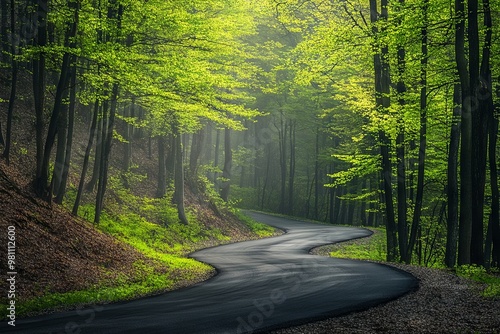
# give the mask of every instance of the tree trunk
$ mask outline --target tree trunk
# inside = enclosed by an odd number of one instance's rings
[[[461,128],[460,174],[460,211],[459,230],[458,265],[470,264],[471,258],[472,203],[472,196],[473,190],[472,184],[471,151],[472,147],[471,128],[471,99],[469,85],[469,77],[467,71],[467,63],[465,53],[465,10],[463,0],[455,0],[455,11],[457,18],[455,26],[455,53],[458,73],[460,78],[462,97]]]
[[[84,187],[86,174],[88,169],[88,165],[91,151],[93,144],[93,140],[95,136],[98,118],[99,110],[99,101],[96,99],[94,107],[94,112],[91,125],[89,137],[84,157],[82,168],[82,172],[80,178],[77,195],[73,207],[72,211],[73,215],[77,215],[80,202]]]
[[[290,122],[290,130],[289,134],[290,154],[289,165],[288,198],[288,207],[287,214],[293,216],[294,212],[294,183],[296,163],[296,159],[295,155],[296,155],[295,149],[296,141],[296,120]]]
[[[87,183],[86,190],[91,193],[95,188],[97,184],[101,170],[101,166],[102,146],[103,138],[102,136],[103,132],[103,128],[106,127],[104,115],[107,114],[109,104],[107,100],[105,100],[100,108],[100,118],[98,115],[97,124],[97,131],[96,146],[94,162],[91,180]]]
[[[18,63],[15,58],[16,52],[16,42],[13,37],[15,33],[15,24],[16,20],[15,15],[15,1],[11,0],[10,4],[11,28],[11,51],[10,49],[11,57],[12,70],[11,83],[11,88],[9,100],[7,119],[7,127],[6,132],[5,145],[3,153],[3,157],[8,165],[10,162],[10,154],[12,131],[12,125],[14,109],[14,106],[16,98],[16,93],[18,73]]]
[[[421,31],[422,42],[421,43],[421,73],[420,108],[420,121],[419,142],[417,186],[414,210],[408,247],[406,258],[404,259],[407,264],[410,264],[412,259],[412,254],[417,235],[418,227],[420,223],[421,214],[423,202],[424,186],[425,163],[427,140],[426,142],[427,132],[427,75],[428,53],[428,45],[427,47],[428,38],[427,31],[428,17],[427,13],[429,0],[424,0],[423,7],[423,25]]]
[[[71,159],[72,152],[74,125],[75,112],[76,102],[76,74],[77,76],[76,67],[76,58],[74,57],[73,61],[73,65],[71,77],[70,90],[68,122],[67,137],[65,156],[60,186],[57,191],[55,202],[61,204],[66,191],[67,180],[68,178]]]
[[[45,127],[43,113],[44,115],[46,79],[45,66],[45,55],[42,49],[33,61],[33,91],[36,120],[36,172],[36,181],[41,177],[44,151],[43,139],[44,127]],[[33,0],[33,5],[35,6],[37,15],[34,15],[35,19],[33,23],[38,31],[34,40],[34,45],[43,48],[47,45],[47,22],[48,0]]]
[[[283,113],[280,116],[280,126],[278,130],[279,138],[280,162],[280,173],[281,181],[280,186],[281,184],[280,198],[278,212],[282,214],[286,214],[286,192],[287,170],[286,148],[287,128],[287,122],[283,118]]]
[[[191,147],[189,166],[189,168],[191,176],[195,176],[197,174],[198,168],[198,161],[200,157],[204,145],[204,141],[205,133],[204,128],[203,128],[198,131],[198,132],[193,134],[193,137]]]
[[[123,168],[124,172],[129,170],[131,164],[132,148],[133,130],[133,126],[128,119],[125,123],[125,136],[124,136],[126,141],[124,151]],[[130,118],[134,117],[135,110],[134,98],[132,98],[131,105],[127,108],[127,112],[126,117]]]
[[[458,207],[459,201],[458,176],[458,161],[460,138],[460,125],[461,111],[460,104],[462,99],[460,87],[459,83],[454,85],[453,104],[454,106],[453,111],[448,160],[447,177],[448,214],[445,262],[448,267],[453,268],[456,263],[457,249],[459,212]]]
[[[228,201],[231,181],[232,158],[231,139],[231,133],[229,128],[226,127],[224,137],[224,149],[225,155],[224,153],[225,158],[223,172],[222,176],[224,180],[222,185],[221,192],[221,198],[226,202]]]
[[[8,25],[8,18],[9,14],[8,11],[7,0],[2,0],[1,3],[1,22],[2,20],[1,27],[1,49],[2,53],[1,58],[3,63],[8,63],[9,61],[8,57],[9,49]]]
[[[489,138],[490,142],[489,151],[490,173],[490,180],[492,196],[491,201],[492,201],[491,208],[491,214],[490,218],[492,230],[492,242],[493,246],[492,251],[492,260],[491,265],[494,267],[500,268],[500,217],[499,212],[500,208],[499,201],[500,200],[498,184],[498,175],[496,163],[497,160],[496,155],[496,150],[498,131],[498,120],[490,112],[490,129]]]
[[[472,216],[471,239],[471,263],[482,265],[484,257],[483,251],[484,235],[483,229],[484,211],[484,198],[486,174],[487,142],[488,137],[486,112],[482,109],[484,102],[480,101],[479,91],[484,83],[480,81],[480,58],[479,39],[478,16],[478,0],[468,0],[468,30],[469,52],[469,76],[471,107],[472,124],[471,135],[471,140],[472,184],[474,185],[472,189]],[[485,45],[488,49],[488,59],[483,59],[487,64],[485,70],[489,70],[489,50],[491,42],[491,30],[489,40],[485,40]],[[481,75],[488,75],[485,73],[481,73]],[[483,76],[481,80],[486,80]]]
[[[182,137],[179,131],[178,124],[174,124],[174,139],[175,161],[174,191],[173,201],[177,205],[178,213],[178,217],[181,223],[188,224],[188,220],[185,213],[184,200],[184,176],[182,144]]]
[[[158,144],[158,173],[157,188],[156,197],[161,198],[165,196],[166,192],[166,173],[165,142],[166,138],[164,136],[160,136],[157,138]]]
[[[71,56],[69,52],[64,52],[59,80],[54,101],[54,105],[48,129],[48,132],[45,144],[40,175],[36,183],[36,190],[40,196],[46,196],[48,188],[49,168],[49,161],[57,130],[57,126],[59,115],[63,107],[63,97],[68,85],[68,81],[70,69],[70,64]],[[79,11],[78,4],[72,2],[68,5],[74,10],[74,19],[68,32],[65,37],[65,44],[71,48],[75,48],[76,44],[75,40],[78,24]]]
[[[113,135],[114,125],[117,106],[118,92],[119,88],[117,83],[113,84],[110,107],[109,116],[107,123],[107,127],[103,127],[103,140],[101,152],[101,163],[99,179],[96,200],[94,223],[99,224],[104,202],[104,196],[106,191],[108,179],[108,174],[109,158],[111,151],[111,146]]]
[[[52,186],[52,190],[56,194],[61,184],[62,176],[63,171],[64,167],[66,148],[67,135],[68,123],[68,107],[65,103],[61,108],[57,126],[57,138],[56,155],[53,172],[52,180],[51,182]],[[68,98],[68,91],[66,89],[63,100]]]
[[[376,103],[377,109],[382,113],[386,113],[390,105],[390,76],[388,60],[388,46],[385,44],[379,46],[378,35],[379,33],[377,25],[382,21],[381,33],[385,33],[384,25],[388,18],[387,5],[387,0],[381,0],[381,13],[378,17],[377,0],[370,0],[370,17],[372,25],[372,31],[375,37],[374,46],[374,61],[375,81]],[[386,230],[387,240],[387,260],[393,262],[396,258],[397,239],[393,200],[392,195],[392,167],[390,155],[390,140],[384,130],[380,129],[378,134],[381,158],[381,188],[385,205]]]
[[[220,142],[220,129],[216,129],[216,140],[214,158],[214,173],[213,177],[214,187],[217,192],[219,192],[219,186],[218,173],[217,171],[219,167],[219,162]]]

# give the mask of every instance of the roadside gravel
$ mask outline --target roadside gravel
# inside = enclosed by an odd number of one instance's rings
[[[273,334],[305,334],[328,333],[482,333],[500,333],[500,299],[494,299],[482,297],[479,292],[486,286],[457,276],[450,272],[445,270],[382,262],[381,263],[404,270],[414,275],[419,281],[419,289],[400,298],[382,305],[367,310],[303,325],[269,332]],[[328,246],[312,251],[316,254],[328,254]]]

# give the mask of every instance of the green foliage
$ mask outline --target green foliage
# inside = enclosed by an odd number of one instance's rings
[[[349,258],[361,260],[384,261],[386,260],[387,252],[385,229],[379,228],[374,228],[370,227],[370,229],[374,231],[373,235],[367,238],[360,239],[345,243],[341,243],[338,248],[330,253],[330,256],[341,258]]]
[[[255,221],[240,211],[238,211],[240,210],[236,211],[236,215],[240,221],[244,222],[254,233],[263,238],[272,236],[276,234],[276,230],[272,227]]]
[[[477,282],[486,284],[486,288],[482,291],[482,295],[486,297],[500,297],[500,273],[497,271],[488,272],[484,267],[475,265],[464,265],[456,267],[456,271],[457,275],[473,280]]]

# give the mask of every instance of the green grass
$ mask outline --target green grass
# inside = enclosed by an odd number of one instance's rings
[[[330,254],[331,257],[357,259],[361,260],[386,261],[386,244],[385,229],[381,228],[374,228],[370,227],[370,230],[374,231],[373,235],[369,237],[346,242],[336,245],[334,250]]]
[[[147,263],[140,261],[135,263],[133,270],[127,274],[114,272],[102,267],[103,280],[96,285],[84,290],[64,293],[47,293],[41,297],[18,302],[16,306],[16,315],[21,316],[51,309],[62,309],[76,306],[111,302],[130,299],[172,289],[181,282],[196,282],[210,276],[214,270],[211,266],[186,257],[192,252],[214,242],[223,243],[230,241],[230,237],[226,236],[217,228],[208,229],[198,221],[193,211],[188,212],[189,224],[185,225],[178,222],[176,210],[167,199],[150,199],[136,197],[121,188],[118,195],[121,201],[119,208],[117,204],[108,204],[109,211],[103,212],[98,229],[131,246],[149,259]],[[237,213],[241,220],[259,237],[267,237],[275,234],[275,228],[255,222],[244,215]],[[94,208],[91,203],[79,207],[79,215],[89,220],[94,217]],[[6,318],[6,305],[1,305],[0,317]]]
[[[481,266],[471,265],[464,265],[456,268],[456,274],[460,276],[465,277],[472,280],[477,282],[486,284],[486,288],[480,293],[485,297],[500,297],[500,279],[499,272],[488,272],[485,268]]]
[[[239,220],[246,224],[251,230],[253,233],[257,234],[260,238],[270,237],[274,235],[276,235],[276,229],[273,227],[255,221],[238,210],[235,213]]]
[[[369,227],[375,233],[370,237],[333,245],[333,251],[330,252],[330,256],[340,258],[346,258],[362,260],[382,261],[386,261],[386,237],[384,228],[377,228]],[[484,267],[472,265],[460,266],[456,268],[456,275],[467,278],[476,282],[486,284],[485,289],[480,293],[485,297],[492,297],[496,298],[500,297],[500,272],[488,272]],[[434,268],[444,268],[439,265],[435,265]]]

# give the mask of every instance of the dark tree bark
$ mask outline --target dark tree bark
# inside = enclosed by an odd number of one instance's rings
[[[287,170],[286,145],[287,133],[288,128],[286,120],[285,121],[282,113],[280,116],[280,125],[278,129],[279,140],[280,164],[280,174],[281,180],[280,187],[281,191],[280,192],[280,198],[278,212],[282,214],[286,214],[286,192]]]
[[[422,11],[423,11],[423,22],[421,32],[422,41],[421,44],[421,63],[420,116],[419,144],[417,185],[415,203],[408,248],[405,259],[406,264],[410,264],[420,222],[423,201],[424,189],[424,184],[425,162],[427,142],[426,138],[427,136],[427,76],[428,54],[428,48],[427,44],[428,40],[427,28],[428,22],[428,8],[429,0],[424,0]]]
[[[65,103],[61,108],[61,111],[59,115],[57,127],[57,136],[56,155],[53,172],[51,184],[51,196],[52,192],[56,194],[61,184],[62,176],[63,171],[64,167],[66,148],[67,133],[68,125],[68,107]],[[63,99],[68,99],[68,92],[66,89]]]
[[[42,175],[42,169],[44,150],[43,136],[45,124],[43,114],[44,114],[45,98],[46,76],[45,66],[46,60],[44,51],[40,51],[33,61],[33,91],[36,120],[36,160],[37,164],[36,169],[36,179],[39,179]],[[47,44],[47,20],[48,0],[33,0],[33,4],[36,9],[35,21],[33,23],[37,31],[33,44],[41,48],[45,47]]]
[[[479,38],[478,15],[478,0],[468,0],[468,28],[469,54],[469,79],[470,89],[469,93],[472,102],[471,109],[472,122],[471,139],[472,185],[473,183],[472,204],[471,250],[471,263],[482,265],[484,257],[483,245],[484,241],[483,223],[484,217],[484,197],[486,174],[487,142],[487,120],[486,113],[483,109],[483,99],[479,94],[485,79],[484,77],[479,77],[488,74],[480,72],[480,55]],[[491,42],[491,32],[489,32],[489,40],[484,41],[488,49],[488,59],[483,59],[487,64],[485,70],[489,70],[489,50]],[[485,37],[488,38],[488,32]]]
[[[490,117],[490,130],[489,137],[490,143],[489,150],[490,172],[490,180],[492,196],[491,213],[490,220],[491,224],[492,240],[493,247],[492,250],[492,258],[491,265],[494,267],[500,268],[500,215],[499,213],[500,207],[499,203],[500,199],[498,184],[498,173],[496,163],[497,160],[496,155],[496,150],[498,131],[498,121],[491,112]]]
[[[73,207],[72,211],[73,215],[77,215],[80,202],[85,182],[86,173],[87,173],[90,155],[93,144],[93,140],[95,136],[96,130],[99,111],[99,101],[96,99],[94,107],[94,112],[91,125],[89,137],[84,157],[82,168],[82,172],[80,178],[77,195]]]
[[[472,98],[470,95],[470,81],[467,69],[467,62],[465,54],[465,10],[463,0],[455,0],[455,11],[457,18],[455,26],[455,53],[457,68],[459,74],[462,94],[461,129],[460,173],[460,212],[459,229],[458,262],[459,265],[470,264],[471,258],[472,205],[472,195],[473,191],[472,186],[472,154],[471,156],[472,145],[471,128],[472,130],[471,117],[471,104]]]
[[[184,200],[184,177],[183,158],[182,139],[181,135],[179,131],[178,124],[174,124],[174,139],[175,161],[174,193],[173,200],[177,207],[178,213],[178,217],[181,223],[188,224],[188,220],[185,213]]]
[[[374,61],[375,79],[376,105],[380,112],[387,112],[390,106],[390,73],[388,59],[388,46],[385,44],[379,45],[377,24],[382,20],[382,28],[381,33],[384,33],[385,28],[383,26],[388,17],[387,6],[389,1],[385,0],[381,0],[381,13],[379,18],[377,15],[377,0],[370,0],[370,17],[372,25],[372,32],[375,38],[374,47]],[[390,140],[384,130],[379,130],[379,142],[382,168],[381,173],[381,184],[385,206],[386,229],[387,237],[387,261],[394,261],[396,258],[397,239],[393,200],[392,195],[392,167],[390,153]]]
[[[100,112],[97,121],[97,127],[96,150],[94,157],[94,161],[91,179],[86,186],[86,191],[90,192],[94,191],[98,181],[101,170],[102,145],[103,139],[102,134],[103,136],[103,128],[107,126],[106,121],[104,115],[107,115],[109,104],[107,100],[105,100],[100,108]]]
[[[166,163],[165,161],[166,172],[167,188],[170,184],[171,186],[171,181],[174,180],[175,172],[175,149],[175,138],[173,134],[169,134],[168,137],[168,152],[166,155]]]
[[[73,64],[71,76],[70,90],[68,119],[67,138],[65,150],[65,159],[62,172],[60,185],[57,191],[55,202],[61,204],[66,191],[67,180],[68,178],[72,152],[73,139],[74,125],[75,114],[76,100],[76,57],[74,57],[72,62]]]
[[[156,197],[161,198],[165,196],[166,192],[167,183],[166,170],[166,152],[165,143],[166,139],[164,136],[160,136],[157,138],[158,146],[158,175],[157,186]]]
[[[455,266],[457,259],[457,244],[458,240],[459,202],[458,173],[458,160],[460,141],[460,129],[461,109],[460,104],[462,100],[460,87],[459,83],[454,85],[453,103],[454,103],[452,124],[451,128],[447,174],[447,189],[448,203],[447,208],[448,212],[447,231],[445,262],[448,267],[452,268]]]
[[[294,185],[295,179],[296,157],[296,152],[295,148],[296,144],[296,120],[290,122],[289,140],[290,154],[289,162],[288,191],[288,206],[287,214],[293,216],[294,212],[294,192],[295,190]]]
[[[103,140],[101,152],[101,163],[97,193],[96,197],[96,201],[94,221],[95,224],[99,224],[104,202],[104,196],[106,191],[108,179],[108,175],[109,157],[111,152],[111,148],[117,105],[119,87],[117,83],[113,84],[110,107],[109,114],[109,118],[107,123],[107,127],[103,127]],[[120,14],[119,18],[121,18]]]
[[[55,140],[59,115],[63,107],[63,96],[68,86],[68,82],[70,69],[71,54],[68,52],[64,52],[60,75],[55,96],[53,109],[48,129],[47,138],[46,138],[43,157],[40,176],[37,178],[36,187],[35,187],[39,195],[43,197],[47,195],[48,188],[49,168],[49,162],[53,145]],[[79,12],[78,3],[70,2],[69,7],[74,10],[74,17],[69,29],[65,37],[65,45],[73,49],[76,45],[75,38],[77,32]]]
[[[192,139],[190,156],[189,167],[190,172],[191,176],[195,176],[197,173],[199,164],[198,164],[204,145],[205,131],[204,127],[197,132],[193,134],[193,139]]]
[[[124,150],[123,167],[123,171],[128,171],[130,167],[131,163],[132,150],[133,130],[133,126],[129,121],[125,121],[125,135],[124,137],[126,141]],[[130,118],[135,116],[135,107],[134,98],[132,98],[131,105],[127,108],[127,112],[125,116]]]
[[[216,129],[216,140],[214,158],[214,168],[218,170],[219,165],[219,161],[220,143],[220,129]],[[216,191],[219,192],[219,185],[218,174],[220,174],[216,171],[214,171],[213,179],[214,185]]]
[[[3,157],[8,165],[10,162],[10,153],[12,133],[12,125],[14,109],[14,106],[16,98],[16,93],[18,73],[18,63],[15,58],[16,52],[16,42],[14,38],[16,17],[15,16],[15,1],[11,0],[10,3],[11,37],[12,35],[10,48],[12,73],[11,78],[11,89],[9,99],[8,111],[7,116],[7,127],[6,132],[5,145],[3,153]]]
[[[8,27],[9,29],[8,20],[9,15],[8,10],[8,1],[6,0],[2,0],[1,3],[1,22],[2,20],[1,27],[1,39],[2,53],[1,58],[3,63],[8,63],[9,61],[8,53],[10,52],[9,47],[9,42]]]
[[[226,202],[228,201],[229,197],[230,188],[231,182],[232,156],[231,141],[231,130],[226,127],[224,135],[224,163],[223,172],[222,176],[224,180],[221,189],[220,197]]]

